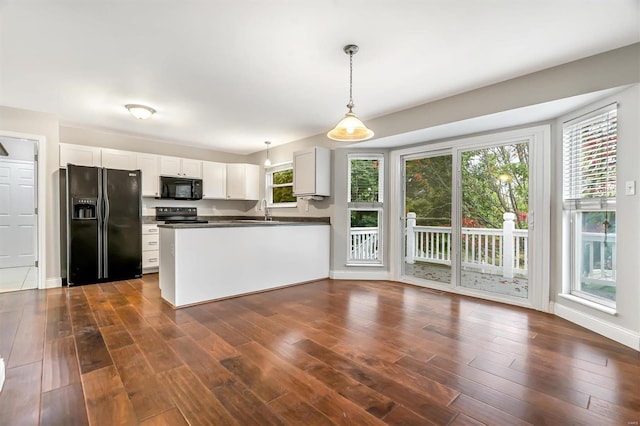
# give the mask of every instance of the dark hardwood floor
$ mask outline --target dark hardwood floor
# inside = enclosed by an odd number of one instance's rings
[[[325,424],[366,425],[370,424],[537,425],[637,425],[640,420],[640,362],[639,353],[549,314],[388,282],[326,280],[284,289],[176,310],[161,302],[156,275],[146,275],[143,279],[65,289],[33,290],[0,295],[0,351],[7,364],[7,379],[0,396],[0,425],[212,425]]]

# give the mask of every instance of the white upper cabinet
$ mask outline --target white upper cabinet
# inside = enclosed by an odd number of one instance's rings
[[[202,166],[203,192],[203,199],[225,199],[227,194],[226,190],[227,182],[227,165],[223,163],[203,161]]]
[[[238,163],[226,164],[227,175],[226,196],[227,199],[242,200],[259,200],[259,174],[260,168],[258,165]]]
[[[76,145],[60,143],[59,146],[59,167],[66,168],[67,164],[95,167],[96,166],[101,166],[101,148],[81,145]]]
[[[101,151],[101,166],[107,168],[125,170],[136,170],[136,153],[127,151],[118,150],[102,148]]]
[[[159,160],[158,156],[154,154],[136,153],[136,167],[134,168],[141,170],[142,174],[142,197],[155,197],[159,196],[158,188],[159,186]]]
[[[171,176],[195,178],[202,178],[202,161],[168,156],[160,156],[160,175],[167,176]]]
[[[297,151],[293,153],[293,171],[294,175],[293,192],[295,196],[330,196],[330,150],[322,147],[313,147],[308,149]]]

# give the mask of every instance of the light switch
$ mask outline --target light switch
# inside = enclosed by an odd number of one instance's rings
[[[636,182],[634,181],[626,181],[625,184],[625,195],[629,196],[634,195],[635,195],[636,191]]]

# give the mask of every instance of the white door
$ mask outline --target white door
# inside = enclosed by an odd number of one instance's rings
[[[36,258],[36,240],[37,236],[36,229],[35,200],[35,175],[34,162],[10,160],[0,160],[0,268],[28,266],[33,266]]]

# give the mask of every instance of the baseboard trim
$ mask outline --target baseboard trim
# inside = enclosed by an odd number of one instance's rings
[[[379,280],[386,281],[391,280],[391,275],[389,271],[330,271],[330,278],[337,280]]]
[[[552,312],[556,315],[562,318],[586,328],[592,331],[640,352],[640,334],[622,327],[592,316],[585,313],[556,302],[552,304]]]
[[[57,288],[61,287],[62,285],[62,280],[59,276],[55,278],[47,278],[42,289]]]

